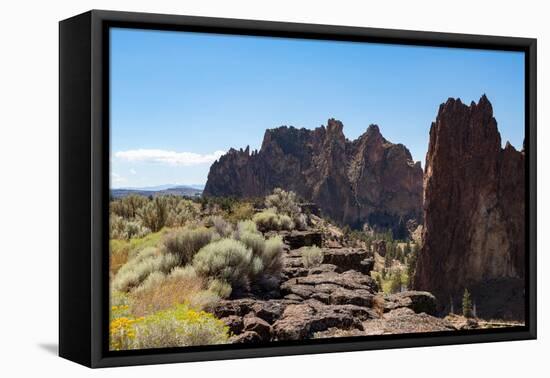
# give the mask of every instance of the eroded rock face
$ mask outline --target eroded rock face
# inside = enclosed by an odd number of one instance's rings
[[[277,187],[294,191],[301,197],[318,205],[324,214],[343,224],[360,227],[365,223],[383,229],[392,228],[397,238],[405,238],[398,233],[406,232],[406,222],[412,219],[421,223],[422,213],[422,170],[419,162],[415,163],[405,145],[389,143],[381,134],[377,126],[372,125],[357,140],[349,141],[344,136],[342,123],[331,118],[326,125],[312,130],[284,126],[267,130],[260,150],[251,153],[248,147],[244,150],[232,149],[211,166],[204,194],[210,196],[262,197]]]
[[[508,287],[523,285],[525,248],[525,160],[524,151],[517,151],[508,143],[503,150],[492,106],[484,95],[477,104],[465,105],[459,100],[450,99],[440,106],[437,118],[431,127],[424,179],[424,209],[423,248],[419,254],[414,282],[416,289],[433,292],[444,307],[449,307],[452,300],[456,308],[460,308],[460,299],[465,288],[470,289],[474,300],[486,296],[493,300],[491,306],[477,301],[478,316],[489,317],[496,315],[495,310],[509,302]],[[523,319],[523,305],[508,311],[514,317]],[[504,282],[501,287],[486,286],[486,282]],[[489,287],[492,292],[486,293]]]

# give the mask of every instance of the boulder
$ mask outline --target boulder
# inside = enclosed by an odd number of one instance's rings
[[[321,264],[321,265],[314,267],[310,268],[308,272],[308,275],[312,275],[326,273],[335,272],[339,269],[336,265],[328,264]]]
[[[368,257],[366,258],[360,262],[361,267],[360,265],[359,271],[363,273],[364,274],[370,274],[370,272],[374,269],[375,261],[374,257]]]
[[[370,273],[374,264],[374,260],[372,254],[361,248],[325,248],[323,251],[323,264],[331,264],[337,266],[337,272],[343,272],[349,270],[355,270],[366,274]],[[363,265],[363,261],[372,259],[372,265],[369,261]]]
[[[230,342],[236,344],[250,344],[259,343],[263,341],[262,339],[256,332],[252,331],[246,331],[242,333],[231,338],[230,337]]]
[[[235,335],[240,334],[243,330],[244,326],[242,317],[234,315],[229,315],[229,316],[219,319],[225,324],[229,327],[229,331],[233,334]]]
[[[280,318],[285,308],[290,304],[296,303],[296,301],[288,300],[270,300],[263,302],[259,302],[253,305],[252,308],[254,314],[268,323],[271,324]]]
[[[255,332],[259,336],[261,341],[269,341],[271,338],[271,326],[264,320],[252,314],[249,314],[243,318],[244,330],[246,332]]]
[[[408,308],[417,313],[426,313],[430,315],[435,315],[437,311],[437,300],[431,293],[423,291],[407,291],[394,294],[392,294],[385,297],[384,312],[388,312],[398,308],[404,307]]]
[[[231,316],[238,316],[242,317],[252,311],[252,306],[259,302],[255,299],[251,298],[244,298],[242,299],[226,300],[222,300],[217,303],[214,307],[212,312],[215,316],[219,318],[223,318]]]
[[[451,323],[459,330],[463,330],[476,329],[480,328],[480,326],[478,320],[474,318],[467,318],[463,316],[454,314],[450,314],[444,318]]]
[[[249,298],[228,300],[222,300],[214,307],[213,312],[215,316],[219,318],[236,320],[236,318],[241,318],[251,314],[269,323],[272,323],[278,319],[288,305],[297,303],[297,299],[302,300],[301,296],[296,298],[278,299],[262,300],[253,298]]]
[[[363,330],[361,321],[376,316],[365,308],[351,305],[325,305],[317,301],[311,300],[301,304],[288,306],[279,320],[273,324],[273,335],[276,340],[301,340],[313,337],[314,333],[325,331],[331,328],[336,328],[345,330],[354,329]]]
[[[295,231],[281,233],[284,243],[288,245],[291,250],[300,248],[306,246],[315,246],[322,247],[322,233],[318,231],[313,230],[301,231],[293,230]]]
[[[368,291],[360,289],[352,290],[345,289],[340,287],[330,293],[329,299],[329,303],[338,305],[343,304],[349,304],[366,307],[372,307],[373,303],[374,295]]]

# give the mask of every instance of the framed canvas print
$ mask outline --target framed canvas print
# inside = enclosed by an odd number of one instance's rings
[[[91,367],[98,367],[529,339],[536,338],[536,40],[532,39],[103,11],[93,11],[60,22],[60,356]]]

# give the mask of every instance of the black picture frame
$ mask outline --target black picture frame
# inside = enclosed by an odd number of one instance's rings
[[[59,356],[90,367],[101,367],[257,357],[458,344],[535,339],[537,334],[536,299],[536,39],[352,27],[154,14],[93,10],[62,21],[59,25],[59,213]],[[245,35],[368,42],[446,47],[454,47],[525,52],[525,131],[527,207],[526,216],[527,233],[526,242],[526,325],[521,327],[419,334],[355,337],[295,342],[282,342],[254,345],[230,345],[112,352],[108,350],[108,250],[109,154],[109,44],[108,31],[110,27],[119,27]]]

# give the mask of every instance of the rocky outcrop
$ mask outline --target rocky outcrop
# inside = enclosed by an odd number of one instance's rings
[[[306,247],[284,251],[284,268],[281,276],[283,280],[278,291],[280,297],[273,299],[264,299],[253,297],[228,299],[219,301],[212,309],[213,314],[227,325],[231,333],[230,342],[237,344],[242,343],[262,343],[281,340],[300,340],[314,338],[362,336],[373,334],[412,332],[433,332],[453,329],[450,323],[432,316],[435,312],[436,300],[430,293],[412,291],[389,295],[381,294],[377,283],[370,275],[374,253],[361,248],[344,247],[340,248],[322,248],[323,260],[327,262],[313,267],[304,267],[302,259],[302,254]]]
[[[321,247],[322,243],[322,236],[321,232],[317,231],[302,231],[295,230],[288,232],[280,232],[279,235],[281,235],[285,244],[289,246],[289,248],[293,249],[297,249],[301,247],[308,246],[316,246]]]
[[[484,95],[477,104],[465,105],[459,100],[450,99],[440,106],[437,118],[431,127],[424,179],[424,210],[423,247],[418,257],[414,284],[417,289],[430,291],[439,299],[439,303],[448,309],[452,302],[455,309],[461,309],[460,300],[465,287],[471,291],[480,317],[506,316],[523,319],[523,296],[525,259],[525,157],[523,151],[516,151],[508,142],[503,150],[491,103]],[[490,298],[491,303],[482,302],[480,298]]]
[[[343,247],[339,248],[322,248],[321,251],[323,255],[322,264],[310,268],[306,268],[302,259],[302,255],[304,247],[288,251],[283,258],[283,267],[282,278],[286,280],[293,278],[332,272],[341,273],[352,270],[368,275],[374,269],[374,256],[373,252],[360,248]]]
[[[273,332],[276,340],[302,340],[312,337],[314,333],[325,331],[332,328],[342,329],[347,330],[351,329],[364,330],[361,321],[377,317],[376,313],[364,307],[349,305],[326,305],[311,299],[305,303],[288,306],[285,310],[281,319],[273,324]]]
[[[371,125],[364,134],[354,141],[347,140],[344,135],[342,123],[331,118],[326,125],[312,130],[284,126],[266,131],[260,151],[250,152],[248,147],[244,150],[232,149],[211,166],[204,192],[204,196],[262,197],[277,187],[296,192],[299,196],[318,205],[323,213],[339,223],[360,228],[365,222],[379,229],[392,229],[398,238],[405,238],[407,220],[414,220],[421,223],[422,213],[422,170],[419,162],[414,162],[409,151],[404,145],[391,143],[384,138],[377,125]]]
[[[430,292],[410,291],[406,291],[395,294],[392,294],[385,297],[384,308],[384,312],[390,312],[399,308],[407,308],[417,313],[426,313],[430,315],[435,315],[437,302],[435,297]]]
[[[410,309],[406,308],[401,308],[388,312],[383,318],[363,322],[363,331],[365,335],[405,334],[416,333],[451,331],[456,330],[455,326],[449,321],[429,315],[425,313],[416,313]]]
[[[270,324],[261,318],[258,317],[251,313],[244,317],[243,321],[244,327],[244,332],[255,332],[259,337],[261,341],[270,341],[271,337],[272,330]]]
[[[361,248],[327,248],[323,250],[323,263],[337,266],[336,272],[344,272],[350,270],[356,270],[368,275],[374,266],[374,260],[373,253]]]

